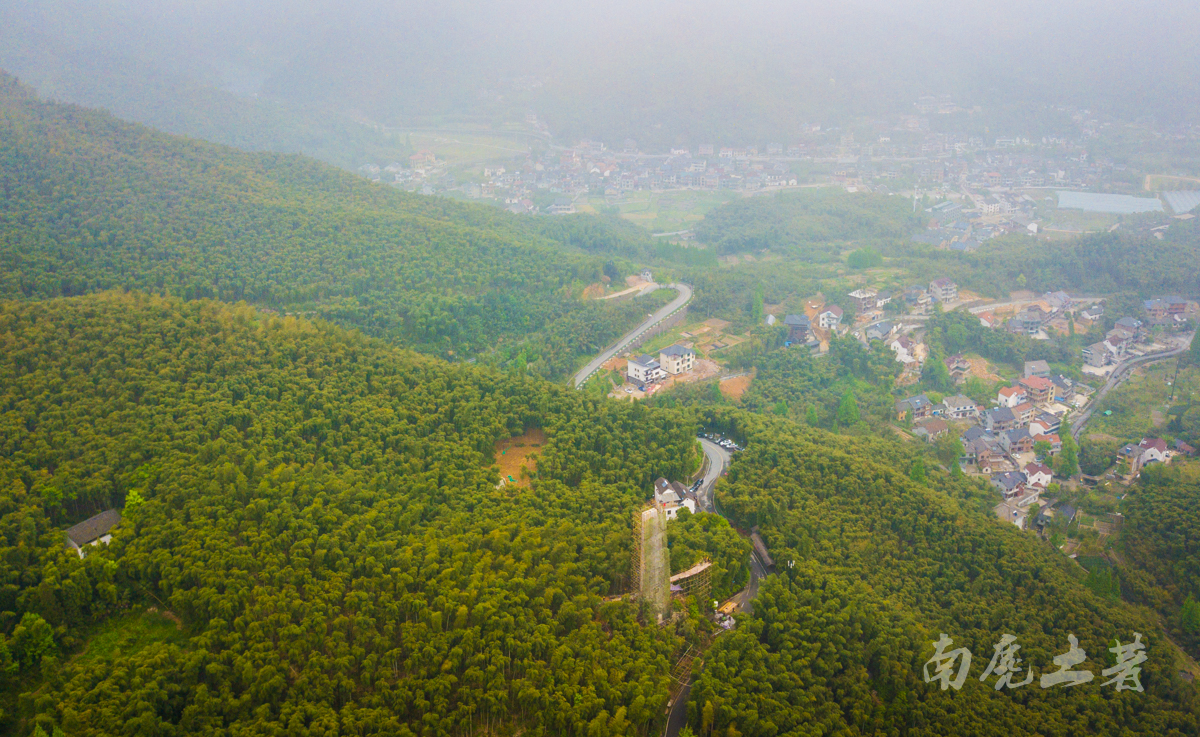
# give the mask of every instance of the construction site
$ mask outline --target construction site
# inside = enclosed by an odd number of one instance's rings
[[[668,520],[663,504],[652,501],[634,513],[632,569],[631,577],[644,621],[662,624],[670,621],[672,599],[677,597],[681,600],[693,595],[701,603],[710,597],[712,561],[706,557],[689,568],[674,575],[669,575],[671,570],[666,528]]]

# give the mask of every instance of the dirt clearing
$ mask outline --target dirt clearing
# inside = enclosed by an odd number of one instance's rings
[[[527,469],[531,477],[536,471],[536,459],[533,455],[546,444],[546,436],[540,428],[531,428],[521,435],[498,441],[495,445],[496,463],[500,470],[501,483],[513,483],[525,487],[529,486],[529,479],[522,477],[521,470]]]
[[[720,382],[720,391],[727,397],[735,401],[739,400],[748,389],[753,378],[750,374],[725,380]]]
[[[997,382],[1004,380],[992,371],[990,365],[986,359],[980,358],[968,358],[967,360],[970,364],[970,375],[974,376],[986,381]]]

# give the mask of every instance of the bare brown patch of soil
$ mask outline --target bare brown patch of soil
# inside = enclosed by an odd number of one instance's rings
[[[1003,381],[1001,377],[990,370],[990,366],[986,359],[980,358],[971,358],[966,359],[970,364],[970,375],[975,376],[986,381],[995,382]]]
[[[582,297],[584,299],[597,299],[604,296],[605,288],[602,283],[596,283],[591,285],[590,285],[583,290]]]
[[[615,356],[602,364],[602,370],[613,371],[618,371],[622,372],[626,369],[628,359],[626,358]]]
[[[748,389],[753,379],[751,375],[747,375],[725,380],[720,382],[720,391],[727,397],[736,401],[740,399]]]
[[[510,483],[515,483],[520,486],[529,486],[529,478],[522,478],[521,471],[526,468],[531,476],[536,472],[536,453],[546,444],[546,434],[539,428],[531,428],[521,435],[501,440],[495,443],[496,463],[500,470],[500,477]]]

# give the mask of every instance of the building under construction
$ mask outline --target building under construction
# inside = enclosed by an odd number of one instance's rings
[[[711,593],[711,574],[712,562],[707,556],[688,569],[670,577],[671,594],[685,598],[694,595],[702,609]]]
[[[669,553],[666,533],[667,517],[661,505],[653,503],[634,512],[634,542],[632,566],[632,577],[645,621],[660,623],[666,620],[670,612],[670,574]]]

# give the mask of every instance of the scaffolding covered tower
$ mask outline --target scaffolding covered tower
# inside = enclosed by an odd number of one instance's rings
[[[667,618],[670,608],[670,566],[666,532],[667,518],[660,504],[653,503],[634,512],[633,579],[646,621],[661,623]]]

